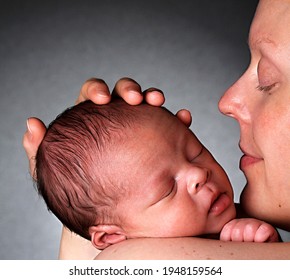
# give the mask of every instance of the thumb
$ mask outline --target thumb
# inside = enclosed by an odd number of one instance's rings
[[[34,177],[35,163],[35,157],[39,146],[46,132],[46,128],[43,122],[40,120],[36,118],[32,117],[27,120],[27,129],[23,136],[23,141],[22,141],[24,149],[25,149],[29,162],[29,167],[31,176]]]

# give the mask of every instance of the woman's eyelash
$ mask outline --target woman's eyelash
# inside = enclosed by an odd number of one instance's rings
[[[268,92],[273,88],[275,87],[276,83],[266,86],[257,85],[259,86],[255,87],[260,91],[264,92]]]

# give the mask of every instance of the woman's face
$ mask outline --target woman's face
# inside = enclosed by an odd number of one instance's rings
[[[251,28],[249,36],[249,45],[251,53],[251,62],[245,73],[226,91],[219,104],[221,112],[236,119],[240,126],[240,147],[244,155],[241,159],[240,166],[247,179],[247,183],[241,197],[241,202],[244,208],[249,214],[276,224],[285,229],[290,229],[290,28],[290,0],[260,0]]]

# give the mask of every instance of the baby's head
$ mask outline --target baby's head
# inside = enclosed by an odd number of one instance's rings
[[[85,102],[65,111],[50,125],[37,153],[36,164],[36,173],[38,190],[45,200],[49,209],[58,217],[63,224],[76,233],[92,241],[96,247],[102,249],[127,238],[144,237],[167,237],[190,236],[219,232],[224,224],[235,216],[232,188],[224,171],[190,130],[183,125],[174,115],[164,108],[154,107],[144,104],[137,106],[131,106],[122,101],[118,100],[106,105],[98,106],[89,101]]]
[[[90,226],[97,224],[115,224],[118,219],[118,215],[115,211],[115,206],[124,194],[125,189],[119,189],[121,184],[114,177],[115,171],[110,169],[114,158],[118,156],[118,151],[126,140],[128,131],[133,131],[139,121],[146,116],[136,107],[132,107],[120,101],[113,102],[108,105],[97,106],[88,100],[63,112],[49,125],[47,132],[38,150],[36,158],[36,174],[38,191],[44,199],[48,207],[60,220],[63,224],[76,233],[88,239],[91,238],[89,231]]]

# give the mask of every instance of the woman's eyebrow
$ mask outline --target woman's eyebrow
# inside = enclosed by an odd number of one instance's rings
[[[248,42],[247,42],[250,49],[257,49],[259,45],[264,44],[271,44],[275,46],[276,46],[275,42],[267,36],[263,36],[265,37],[256,38],[258,39],[250,37],[248,38]]]

